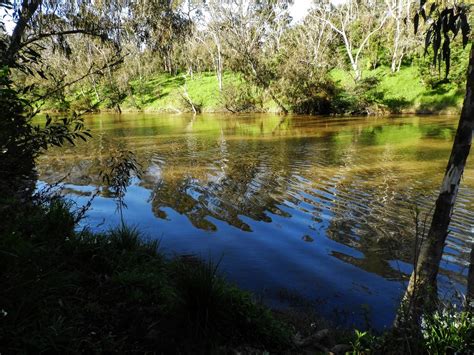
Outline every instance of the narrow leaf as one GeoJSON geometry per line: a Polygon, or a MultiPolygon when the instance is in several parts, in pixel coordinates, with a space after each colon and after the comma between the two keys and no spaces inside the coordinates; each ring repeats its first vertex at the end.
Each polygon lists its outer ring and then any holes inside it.
{"type": "Polygon", "coordinates": [[[436,3],[432,3],[429,11],[429,17],[431,17],[437,6],[436,3]]]}
{"type": "Polygon", "coordinates": [[[419,19],[419,15],[417,12],[414,17],[414,32],[416,35],[418,31],[419,19]]]}

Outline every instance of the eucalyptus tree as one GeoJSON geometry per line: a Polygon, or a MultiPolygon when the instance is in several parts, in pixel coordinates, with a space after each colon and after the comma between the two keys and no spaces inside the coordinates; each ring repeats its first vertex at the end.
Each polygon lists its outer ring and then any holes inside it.
{"type": "MultiPolygon", "coordinates": [[[[7,196],[5,192],[12,184],[12,178],[16,175],[26,176],[27,181],[33,181],[34,158],[51,145],[61,145],[68,141],[73,143],[76,138],[86,139],[88,132],[83,130],[83,124],[75,113],[70,118],[56,119],[47,118],[44,128],[33,124],[32,119],[37,112],[34,105],[24,98],[26,93],[31,92],[33,88],[27,84],[33,77],[38,76],[47,81],[53,81],[51,89],[39,96],[38,101],[45,99],[86,78],[106,72],[123,61],[122,47],[125,40],[129,39],[131,30],[136,29],[146,11],[155,11],[160,13],[166,19],[171,16],[170,2],[164,0],[138,2],[125,0],[115,0],[95,3],[79,0],[56,1],[50,0],[0,0],[0,9],[12,14],[13,30],[10,34],[6,29],[5,17],[0,18],[0,89],[1,93],[0,108],[1,114],[0,157],[0,165],[2,169],[0,187],[2,198],[7,196]],[[64,72],[59,72],[59,77],[54,78],[55,72],[47,72],[51,65],[47,54],[58,50],[75,66],[82,69],[78,76],[68,81],[64,80],[64,72]],[[88,44],[95,43],[100,50],[108,49],[103,61],[92,60],[86,69],[78,53],[73,53],[73,47],[82,48],[77,41],[77,37],[89,39],[88,44]]],[[[163,26],[171,29],[182,28],[180,21],[165,21],[163,26]]],[[[157,28],[158,19],[151,17],[155,20],[152,24],[145,23],[148,33],[157,28]]],[[[18,186],[13,186],[10,190],[24,188],[22,181],[18,186]]],[[[60,61],[57,67],[65,63],[60,61]]]]}
{"type": "Polygon", "coordinates": [[[414,5],[414,0],[386,0],[392,10],[390,12],[392,18],[394,22],[394,27],[393,42],[391,60],[391,71],[395,72],[400,70],[401,65],[404,55],[404,48],[406,45],[406,39],[410,37],[411,33],[408,32],[410,28],[407,19],[411,18],[412,5],[414,5]]]}
{"type": "Polygon", "coordinates": [[[288,26],[291,19],[288,12],[288,6],[292,0],[266,0],[257,2],[246,0],[219,0],[218,22],[225,34],[224,39],[228,51],[225,56],[229,58],[231,68],[243,74],[249,80],[268,92],[272,99],[284,114],[288,112],[274,91],[271,86],[277,74],[273,69],[272,52],[282,33],[281,26],[288,26]]]}
{"type": "Polygon", "coordinates": [[[337,66],[337,58],[334,54],[337,48],[334,43],[336,35],[331,31],[327,31],[327,24],[318,20],[310,13],[301,24],[296,25],[287,30],[280,43],[280,48],[276,56],[276,70],[279,74],[277,83],[280,95],[285,98],[285,102],[289,105],[293,112],[304,114],[314,114],[329,113],[331,105],[331,101],[335,94],[336,87],[329,75],[330,70],[337,66]]]}
{"type": "Polygon", "coordinates": [[[69,48],[66,40],[67,36],[80,34],[112,40],[119,44],[120,38],[119,28],[121,20],[121,10],[128,4],[117,2],[99,3],[103,6],[92,6],[89,2],[77,1],[53,1],[33,0],[15,1],[3,0],[1,6],[13,12],[14,28],[8,39],[8,44],[2,56],[1,63],[10,67],[17,67],[24,63],[31,65],[33,59],[39,57],[42,46],[45,40],[50,40],[52,44],[67,52],[69,48]]]}
{"type": "Polygon", "coordinates": [[[328,25],[325,21],[321,21],[316,11],[310,11],[301,25],[295,27],[290,40],[295,41],[296,47],[304,51],[305,55],[300,59],[308,65],[316,67],[324,67],[330,64],[326,61],[328,53],[331,51],[331,44],[334,40],[334,36],[332,32],[328,30],[328,25]]]}
{"type": "Polygon", "coordinates": [[[176,44],[185,41],[192,28],[192,21],[182,11],[181,1],[155,0],[140,0],[138,1],[130,1],[127,7],[128,14],[126,23],[129,35],[137,40],[137,43],[152,52],[158,54],[162,57],[163,61],[164,70],[170,73],[175,73],[177,69],[177,65],[173,62],[173,54],[176,44]]]}
{"type": "Polygon", "coordinates": [[[225,1],[215,0],[203,1],[203,5],[206,16],[201,18],[201,26],[206,28],[201,33],[207,36],[198,38],[204,43],[206,37],[213,43],[214,49],[210,51],[214,64],[218,81],[219,91],[222,91],[223,87],[224,54],[223,53],[224,38],[225,34],[224,27],[226,5],[225,1]]]}
{"type": "Polygon", "coordinates": [[[373,36],[383,28],[393,11],[391,3],[378,0],[348,0],[335,5],[329,0],[315,0],[315,10],[313,15],[321,21],[327,24],[329,29],[339,35],[342,41],[356,81],[361,80],[361,66],[360,64],[361,56],[371,37],[373,36]]]}

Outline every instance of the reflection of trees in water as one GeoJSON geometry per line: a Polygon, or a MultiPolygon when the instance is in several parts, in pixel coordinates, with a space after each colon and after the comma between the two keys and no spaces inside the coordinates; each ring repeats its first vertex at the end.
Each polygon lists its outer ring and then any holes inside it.
{"type": "Polygon", "coordinates": [[[69,173],[67,182],[77,185],[102,185],[99,173],[116,145],[120,142],[136,153],[145,171],[139,185],[151,191],[152,212],[159,218],[167,218],[166,209],[170,208],[188,218],[195,227],[207,230],[216,230],[215,219],[249,232],[253,223],[242,220],[244,216],[256,221],[272,222],[272,214],[292,218],[292,211],[297,209],[308,217],[302,221],[315,231],[363,253],[362,259],[334,250],[333,256],[363,269],[391,279],[400,279],[400,273],[389,264],[391,260],[411,261],[414,224],[410,210],[413,202],[418,201],[426,211],[432,202],[432,192],[437,186],[437,179],[415,182],[438,169],[439,162],[449,151],[449,144],[439,145],[443,140],[450,141],[453,127],[439,129],[429,126],[405,125],[383,126],[377,123],[356,122],[350,126],[314,126],[309,129],[301,122],[289,122],[275,130],[278,120],[264,126],[262,119],[240,122],[236,120],[219,121],[180,120],[174,131],[170,125],[164,128],[166,135],[159,136],[160,130],[144,126],[96,133],[93,140],[74,149],[64,149],[51,152],[39,164],[41,178],[51,183],[69,173]],[[437,149],[433,154],[429,149],[436,144],[437,149]]]}
{"type": "Polygon", "coordinates": [[[272,141],[269,146],[268,142],[250,141],[241,141],[223,142],[223,137],[219,136],[212,152],[213,161],[209,161],[209,156],[196,161],[200,154],[185,154],[180,158],[177,166],[169,161],[173,157],[163,158],[166,167],[163,171],[161,182],[154,187],[152,204],[155,215],[161,218],[166,217],[164,208],[169,207],[182,214],[186,215],[196,227],[215,230],[215,226],[206,218],[210,217],[224,221],[233,226],[249,232],[252,228],[238,217],[245,216],[257,221],[272,222],[268,212],[280,215],[288,215],[277,206],[284,200],[285,191],[289,189],[290,178],[292,171],[289,167],[293,150],[291,146],[278,141],[272,141]],[[196,166],[202,167],[196,171],[196,166]]]}

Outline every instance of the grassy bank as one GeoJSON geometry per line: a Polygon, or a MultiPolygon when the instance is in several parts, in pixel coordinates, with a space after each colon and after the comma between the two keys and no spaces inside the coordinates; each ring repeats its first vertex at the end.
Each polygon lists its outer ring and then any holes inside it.
{"type": "MultiPolygon", "coordinates": [[[[411,67],[402,67],[400,71],[396,73],[391,73],[388,67],[382,67],[372,70],[368,70],[364,72],[365,87],[361,90],[359,89],[373,107],[374,111],[378,109],[387,113],[455,113],[460,112],[465,92],[464,85],[460,85],[455,82],[441,82],[435,85],[425,83],[420,75],[419,70],[415,65],[411,67]]],[[[332,78],[343,88],[344,92],[353,93],[357,93],[358,89],[350,73],[346,71],[338,70],[333,70],[331,73],[332,78]]]]}
{"type": "MultiPolygon", "coordinates": [[[[364,70],[362,81],[355,83],[350,72],[337,69],[332,70],[329,76],[333,83],[333,96],[324,100],[329,100],[331,106],[328,113],[365,114],[416,113],[456,113],[460,111],[464,95],[464,85],[458,81],[425,82],[418,66],[404,66],[398,73],[391,73],[388,67],[382,66],[372,70],[364,70]]],[[[279,108],[266,92],[248,83],[237,73],[225,72],[223,79],[223,91],[219,90],[217,78],[214,73],[200,73],[193,75],[172,75],[164,73],[155,74],[148,78],[132,80],[122,92],[119,104],[121,111],[170,112],[189,112],[193,110],[190,103],[200,112],[278,112],[279,108]]],[[[106,97],[115,97],[105,87],[75,90],[60,102],[52,100],[46,102],[43,108],[49,110],[75,109],[80,110],[88,109],[93,106],[100,110],[112,110],[117,107],[106,97]]],[[[285,98],[285,88],[275,89],[282,103],[292,112],[292,108],[285,98]]]]}
{"type": "MultiPolygon", "coordinates": [[[[333,70],[330,75],[345,96],[349,96],[353,99],[358,96],[364,96],[368,98],[368,104],[378,113],[451,113],[460,111],[464,94],[464,88],[452,83],[440,84],[433,88],[423,82],[416,67],[403,67],[398,73],[392,74],[388,67],[380,67],[374,70],[368,70],[364,72],[365,88],[358,90],[358,86],[352,78],[350,72],[339,70],[333,70]]],[[[226,87],[234,87],[244,86],[244,80],[237,74],[227,72],[224,76],[224,93],[219,92],[217,78],[213,73],[197,74],[193,78],[180,76],[171,76],[167,74],[160,74],[142,83],[135,81],[131,83],[133,95],[127,97],[121,107],[125,110],[140,110],[153,112],[166,111],[177,112],[189,110],[182,97],[185,84],[188,97],[205,112],[228,112],[225,106],[229,93],[225,92],[226,87]]],[[[261,110],[272,112],[279,111],[277,107],[270,98],[263,95],[261,110]]]]}

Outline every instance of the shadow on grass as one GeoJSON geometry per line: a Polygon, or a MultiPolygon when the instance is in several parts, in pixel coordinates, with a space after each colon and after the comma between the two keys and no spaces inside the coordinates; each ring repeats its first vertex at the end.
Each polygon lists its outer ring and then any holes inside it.
{"type": "Polygon", "coordinates": [[[444,109],[451,108],[458,108],[460,100],[461,100],[464,94],[464,90],[460,89],[453,90],[442,86],[440,86],[421,95],[421,102],[419,107],[415,113],[427,113],[438,112],[444,109]]]}
{"type": "Polygon", "coordinates": [[[387,98],[382,100],[382,104],[386,106],[390,112],[391,113],[400,113],[405,109],[409,108],[413,103],[413,101],[407,100],[407,99],[403,97],[398,97],[400,98],[387,98]]]}

